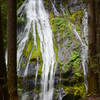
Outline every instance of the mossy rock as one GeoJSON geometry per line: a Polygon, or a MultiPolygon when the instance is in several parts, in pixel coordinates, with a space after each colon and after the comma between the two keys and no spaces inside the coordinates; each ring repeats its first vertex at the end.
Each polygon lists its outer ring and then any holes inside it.
{"type": "Polygon", "coordinates": [[[85,88],[83,83],[81,84],[77,85],[79,84],[77,84],[72,87],[71,86],[67,87],[69,86],[64,87],[65,89],[66,94],[73,94],[75,96],[79,95],[82,99],[83,98],[87,95],[86,94],[85,88]]]}

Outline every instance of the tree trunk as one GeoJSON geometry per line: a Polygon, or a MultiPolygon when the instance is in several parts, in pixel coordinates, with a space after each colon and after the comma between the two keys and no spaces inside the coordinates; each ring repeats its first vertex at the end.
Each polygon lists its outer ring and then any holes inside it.
{"type": "Polygon", "coordinates": [[[0,1],[0,100],[9,100],[8,93],[7,80],[6,67],[5,63],[5,59],[4,52],[5,54],[4,49],[3,37],[2,24],[2,19],[1,15],[2,17],[1,8],[1,0],[0,1]]]}
{"type": "Polygon", "coordinates": [[[98,93],[100,93],[100,0],[96,0],[96,10],[97,8],[96,13],[96,24],[97,22],[96,27],[96,32],[97,30],[96,37],[96,51],[97,61],[98,75],[98,80],[99,78],[98,83],[98,89],[99,89],[98,93]]]}
{"type": "Polygon", "coordinates": [[[97,80],[97,75],[96,70],[97,72],[96,59],[96,23],[95,8],[95,0],[88,0],[88,15],[89,19],[88,17],[89,21],[89,24],[88,29],[89,27],[88,31],[89,29],[89,38],[88,36],[89,40],[89,60],[88,75],[88,93],[92,95],[96,93],[97,93],[98,89],[97,84],[98,83],[97,80]]]}
{"type": "Polygon", "coordinates": [[[17,59],[16,54],[16,48],[17,50],[16,43],[16,36],[17,38],[16,33],[16,0],[7,0],[7,5],[8,9],[7,14],[7,25],[8,39],[8,89],[10,97],[10,100],[17,100],[18,96],[17,95],[17,78],[16,63],[17,65],[16,60],[17,60],[16,57],[17,59]]]}

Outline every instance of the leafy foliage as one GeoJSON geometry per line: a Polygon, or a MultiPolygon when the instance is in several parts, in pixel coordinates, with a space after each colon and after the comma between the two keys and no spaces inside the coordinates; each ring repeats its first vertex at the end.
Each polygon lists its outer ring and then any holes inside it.
{"type": "Polygon", "coordinates": [[[65,90],[66,94],[74,94],[74,96],[80,95],[83,99],[84,98],[86,94],[85,93],[85,88],[83,83],[79,84],[78,84],[73,87],[65,87],[65,90]]]}
{"type": "Polygon", "coordinates": [[[23,4],[24,0],[17,0],[17,9],[23,4]]]}
{"type": "Polygon", "coordinates": [[[69,61],[65,64],[66,71],[68,71],[69,67],[73,67],[72,68],[75,72],[76,77],[77,76],[81,76],[80,70],[79,67],[81,59],[79,52],[75,51],[73,51],[72,56],[71,56],[69,61]]]}

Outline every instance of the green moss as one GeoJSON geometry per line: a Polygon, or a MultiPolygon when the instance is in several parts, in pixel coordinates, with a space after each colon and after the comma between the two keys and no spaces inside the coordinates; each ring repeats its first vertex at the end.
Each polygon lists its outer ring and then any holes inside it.
{"type": "Polygon", "coordinates": [[[54,87],[56,88],[61,87],[65,89],[67,87],[61,84],[58,84],[54,87]]]}
{"type": "Polygon", "coordinates": [[[36,38],[37,46],[38,47],[34,46],[33,41],[34,40],[33,37],[32,33],[30,33],[29,38],[29,39],[26,44],[24,49],[23,54],[26,58],[27,61],[28,59],[28,58],[33,47],[33,49],[31,59],[35,58],[36,60],[37,56],[41,57],[39,58],[42,59],[41,55],[40,46],[40,42],[37,31],[36,29],[36,38]]]}
{"type": "Polygon", "coordinates": [[[72,33],[72,24],[70,23],[68,23],[68,27],[70,32],[71,35],[72,33]]]}
{"type": "Polygon", "coordinates": [[[22,5],[24,1],[22,0],[20,0],[20,2],[17,0],[17,9],[22,5]]]}
{"type": "Polygon", "coordinates": [[[68,19],[73,23],[77,24],[81,24],[82,20],[81,22],[83,15],[84,10],[83,12],[83,10],[79,10],[77,11],[73,13],[71,13],[73,14],[69,16],[68,19]]]}
{"type": "Polygon", "coordinates": [[[39,39],[38,37],[37,44],[37,49],[35,45],[32,53],[31,59],[36,58],[37,58],[37,56],[41,58],[39,59],[42,59],[41,55],[40,46],[39,39]]]}
{"type": "Polygon", "coordinates": [[[62,69],[63,63],[63,62],[58,61],[58,67],[61,67],[62,69]]]}
{"type": "Polygon", "coordinates": [[[73,49],[75,50],[80,47],[80,43],[76,41],[76,44],[75,42],[74,47],[77,47],[73,49]]]}
{"type": "MultiPolygon", "coordinates": [[[[53,20],[55,31],[53,32],[56,32],[63,33],[67,27],[66,24],[67,24],[67,20],[62,17],[55,17],[53,20]]],[[[53,28],[53,30],[54,30],[54,29],[53,28]]]]}
{"type": "Polygon", "coordinates": [[[53,45],[54,51],[56,55],[56,61],[58,61],[58,52],[55,41],[54,40],[53,45]]]}
{"type": "Polygon", "coordinates": [[[70,47],[72,43],[72,41],[70,41],[67,43],[67,47],[70,47]]]}
{"type": "Polygon", "coordinates": [[[54,23],[53,20],[54,18],[53,13],[50,12],[49,14],[49,18],[52,30],[53,30],[54,33],[56,30],[54,27],[54,23]]]}
{"type": "Polygon", "coordinates": [[[30,33],[29,38],[29,39],[26,43],[25,47],[23,51],[23,55],[27,58],[25,59],[28,60],[28,58],[32,49],[33,45],[33,38],[32,33],[30,33]]]}
{"type": "Polygon", "coordinates": [[[18,76],[17,81],[17,86],[20,90],[22,87],[22,77],[18,76]]]}
{"type": "Polygon", "coordinates": [[[58,32],[62,34],[66,29],[67,28],[66,25],[67,21],[63,16],[59,16],[58,18],[58,16],[54,17],[52,13],[50,13],[49,17],[52,30],[53,30],[53,33],[58,33],[58,32]]]}
{"type": "Polygon", "coordinates": [[[87,0],[83,0],[83,3],[87,3],[89,1],[87,0]]]}
{"type": "MultiPolygon", "coordinates": [[[[75,96],[79,95],[80,96],[83,98],[86,96],[86,92],[85,88],[84,83],[78,83],[73,86],[68,86],[62,85],[60,84],[56,85],[56,88],[60,87],[64,88],[65,92],[67,95],[72,94],[75,96]]],[[[65,80],[66,80],[66,79],[65,78],[65,80]]],[[[68,80],[68,79],[67,78],[67,80],[68,80]]]]}
{"type": "Polygon", "coordinates": [[[31,58],[37,58],[37,56],[41,57],[39,58],[42,59],[41,55],[40,46],[40,40],[38,34],[37,27],[36,23],[35,25],[36,37],[37,48],[35,45],[34,47],[31,58]]]}
{"type": "Polygon", "coordinates": [[[63,78],[60,80],[65,81],[69,81],[69,79],[67,78],[63,78]]]}
{"type": "Polygon", "coordinates": [[[34,47],[31,58],[33,59],[34,57],[36,59],[37,58],[38,50],[37,51],[36,47],[34,47]]]}
{"type": "Polygon", "coordinates": [[[25,69],[25,64],[26,63],[22,62],[22,68],[25,69]]]}
{"type": "Polygon", "coordinates": [[[75,28],[77,32],[80,32],[80,26],[78,25],[76,25],[75,28]]]}
{"type": "Polygon", "coordinates": [[[37,94],[41,93],[40,92],[40,91],[41,90],[37,89],[32,90],[37,94]]]}
{"type": "Polygon", "coordinates": [[[60,35],[60,41],[64,40],[62,39],[65,38],[71,39],[72,35],[72,24],[68,21],[69,19],[65,16],[60,16],[54,17],[52,14],[51,12],[49,17],[52,30],[53,30],[54,36],[57,36],[55,35],[59,33],[60,35]],[[63,33],[66,33],[64,37],[63,38],[63,33]]]}
{"type": "Polygon", "coordinates": [[[26,53],[26,55],[29,55],[32,49],[33,43],[32,44],[31,39],[28,43],[26,53]]]}
{"type": "Polygon", "coordinates": [[[64,87],[66,94],[74,94],[74,96],[80,95],[83,99],[86,95],[86,93],[85,88],[83,82],[82,84],[78,84],[73,86],[74,87],[68,86],[70,87],[64,87]]]}
{"type": "Polygon", "coordinates": [[[76,66],[78,65],[78,67],[81,59],[79,52],[75,51],[74,50],[70,58],[70,60],[64,65],[68,65],[67,64],[69,65],[76,66]]]}
{"type": "Polygon", "coordinates": [[[43,62],[40,67],[39,65],[38,75],[42,76],[41,75],[42,71],[43,62]]]}
{"type": "Polygon", "coordinates": [[[20,23],[25,23],[26,20],[24,18],[18,17],[17,18],[17,22],[20,23]]]}
{"type": "Polygon", "coordinates": [[[24,90],[21,88],[16,89],[19,91],[17,92],[22,92],[24,90]]]}
{"type": "Polygon", "coordinates": [[[70,73],[68,72],[72,73],[70,72],[74,73],[73,77],[72,78],[74,82],[74,80],[78,81],[80,77],[81,78],[83,79],[83,70],[80,69],[81,59],[79,52],[75,51],[73,51],[73,52],[69,60],[70,61],[68,61],[64,64],[65,72],[66,73],[70,73]]]}

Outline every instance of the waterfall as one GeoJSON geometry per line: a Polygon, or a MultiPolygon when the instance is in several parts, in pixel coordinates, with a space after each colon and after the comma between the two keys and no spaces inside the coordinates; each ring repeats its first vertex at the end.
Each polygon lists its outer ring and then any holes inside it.
{"type": "MultiPolygon", "coordinates": [[[[49,20],[49,16],[44,7],[43,2],[42,0],[26,0],[23,4],[18,10],[18,15],[21,17],[26,16],[26,20],[27,20],[24,30],[24,32],[18,35],[19,38],[21,34],[24,37],[21,39],[18,38],[19,43],[18,45],[18,49],[17,54],[18,52],[17,59],[18,69],[20,69],[21,65],[20,67],[21,59],[20,61],[22,54],[23,56],[23,51],[27,42],[28,42],[29,38],[30,31],[32,34],[34,39],[33,44],[35,46],[31,48],[33,49],[31,49],[27,63],[26,70],[25,68],[24,76],[28,75],[27,74],[30,59],[33,52],[32,52],[34,47],[36,47],[37,49],[37,44],[36,37],[37,39],[37,34],[38,32],[38,34],[40,41],[40,49],[42,57],[43,62],[42,69],[41,82],[41,86],[40,99],[38,100],[53,100],[54,83],[55,70],[56,66],[55,68],[56,63],[56,59],[53,47],[52,31],[50,25],[49,20]],[[35,31],[37,30],[37,32],[35,31]],[[35,27],[36,26],[38,27],[35,27]]],[[[35,97],[34,99],[36,100],[35,97]]],[[[38,68],[37,69],[38,71],[38,68]]]]}
{"type": "Polygon", "coordinates": [[[82,64],[84,72],[84,79],[85,83],[86,91],[88,91],[88,84],[87,80],[88,66],[88,13],[86,9],[84,9],[84,15],[82,21],[83,27],[82,36],[84,44],[85,44],[83,48],[82,46],[82,55],[81,53],[82,59],[82,64]]]}
{"type": "Polygon", "coordinates": [[[84,78],[86,91],[88,91],[88,86],[87,79],[88,65],[87,66],[88,60],[88,14],[86,10],[85,8],[84,11],[84,15],[82,21],[83,28],[82,33],[82,38],[76,30],[74,25],[72,23],[73,30],[72,28],[73,32],[73,35],[74,33],[76,37],[79,41],[81,45],[82,50],[81,55],[82,59],[82,63],[84,74],[84,78]]]}
{"type": "MultiPolygon", "coordinates": [[[[52,0],[50,0],[51,4],[53,9],[54,15],[59,16],[60,15],[55,6],[55,3],[52,2],[52,0]]],[[[55,1],[54,0],[54,2],[55,2],[55,1]]]]}
{"type": "Polygon", "coordinates": [[[65,16],[65,14],[62,2],[64,0],[61,0],[60,3],[60,7],[62,14],[64,14],[65,16]]]}

